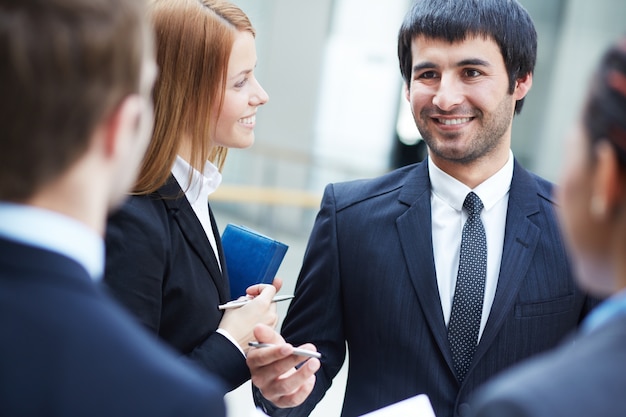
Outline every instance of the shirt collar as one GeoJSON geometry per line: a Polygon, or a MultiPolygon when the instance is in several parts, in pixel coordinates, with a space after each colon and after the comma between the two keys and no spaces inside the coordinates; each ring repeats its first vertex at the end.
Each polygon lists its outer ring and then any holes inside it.
{"type": "Polygon", "coordinates": [[[503,167],[493,175],[480,184],[472,190],[464,184],[448,174],[435,165],[432,159],[428,156],[428,168],[432,192],[457,211],[461,211],[466,197],[469,192],[473,191],[479,196],[483,203],[485,211],[488,211],[509,192],[513,174],[514,162],[512,151],[509,150],[509,158],[503,167]]]}
{"type": "Polygon", "coordinates": [[[190,165],[185,159],[177,155],[175,162],[172,168],[172,173],[175,178],[185,193],[191,203],[202,197],[204,200],[220,186],[222,179],[222,175],[214,164],[208,161],[205,164],[203,172],[201,173],[190,165]],[[191,171],[191,179],[189,175],[191,171]]]}
{"type": "Polygon", "coordinates": [[[82,223],[72,218],[56,212],[31,206],[4,202],[0,202],[0,236],[25,244],[62,254],[80,263],[87,271],[93,280],[100,280],[103,274],[104,266],[105,248],[103,238],[82,223]]]}

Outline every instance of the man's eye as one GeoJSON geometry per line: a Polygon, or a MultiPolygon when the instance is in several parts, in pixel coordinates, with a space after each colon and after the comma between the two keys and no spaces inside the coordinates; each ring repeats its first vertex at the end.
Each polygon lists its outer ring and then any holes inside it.
{"type": "Polygon", "coordinates": [[[471,77],[477,77],[481,75],[481,72],[477,70],[473,69],[469,69],[465,71],[466,75],[466,76],[471,77]]]}
{"type": "Polygon", "coordinates": [[[423,79],[433,79],[437,77],[437,76],[436,72],[432,71],[427,71],[422,73],[416,78],[423,79]]]}

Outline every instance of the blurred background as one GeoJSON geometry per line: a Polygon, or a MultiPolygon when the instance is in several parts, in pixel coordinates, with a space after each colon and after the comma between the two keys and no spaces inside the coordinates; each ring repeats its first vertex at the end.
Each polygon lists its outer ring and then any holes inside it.
{"type": "MultiPolygon", "coordinates": [[[[323,189],[327,183],[376,176],[398,167],[424,159],[425,150],[402,94],[402,81],[398,67],[396,48],[396,34],[412,0],[231,0],[248,14],[257,30],[257,77],[270,96],[270,100],[257,114],[256,143],[251,149],[230,151],[223,172],[223,184],[210,200],[221,230],[230,222],[249,226],[290,246],[278,275],[285,281],[281,293],[292,293],[323,189]]],[[[557,183],[563,155],[564,140],[579,112],[593,68],[607,45],[626,30],[626,0],[520,0],[533,18],[538,32],[538,57],[533,84],[521,114],[514,119],[512,152],[525,167],[557,183]]],[[[336,379],[333,386],[311,416],[339,416],[345,380],[345,368],[336,379]]],[[[230,417],[249,416],[253,407],[250,382],[227,395],[230,417]]],[[[279,303],[279,313],[282,321],[288,303],[279,303]]]]}

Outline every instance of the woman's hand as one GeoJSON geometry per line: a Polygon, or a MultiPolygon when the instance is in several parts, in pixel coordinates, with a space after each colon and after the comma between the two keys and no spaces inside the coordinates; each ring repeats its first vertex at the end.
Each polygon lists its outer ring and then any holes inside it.
{"type": "Polygon", "coordinates": [[[256,339],[253,334],[254,326],[260,323],[274,328],[278,321],[278,316],[276,310],[276,303],[272,302],[272,299],[276,293],[282,286],[282,280],[276,278],[272,285],[264,284],[253,285],[246,290],[247,296],[240,299],[248,298],[252,300],[241,307],[226,310],[219,325],[220,328],[228,332],[237,342],[246,355],[250,348],[247,343],[256,339]]]}

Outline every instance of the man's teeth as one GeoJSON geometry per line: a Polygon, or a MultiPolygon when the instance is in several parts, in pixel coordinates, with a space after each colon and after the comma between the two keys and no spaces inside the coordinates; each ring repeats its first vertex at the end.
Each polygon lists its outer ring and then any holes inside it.
{"type": "Polygon", "coordinates": [[[250,117],[239,119],[239,122],[245,124],[251,124],[255,123],[255,116],[252,116],[250,117]]]}
{"type": "Polygon", "coordinates": [[[465,123],[470,121],[472,119],[470,118],[460,118],[456,119],[438,119],[439,123],[441,123],[447,125],[455,125],[465,123]]]}

